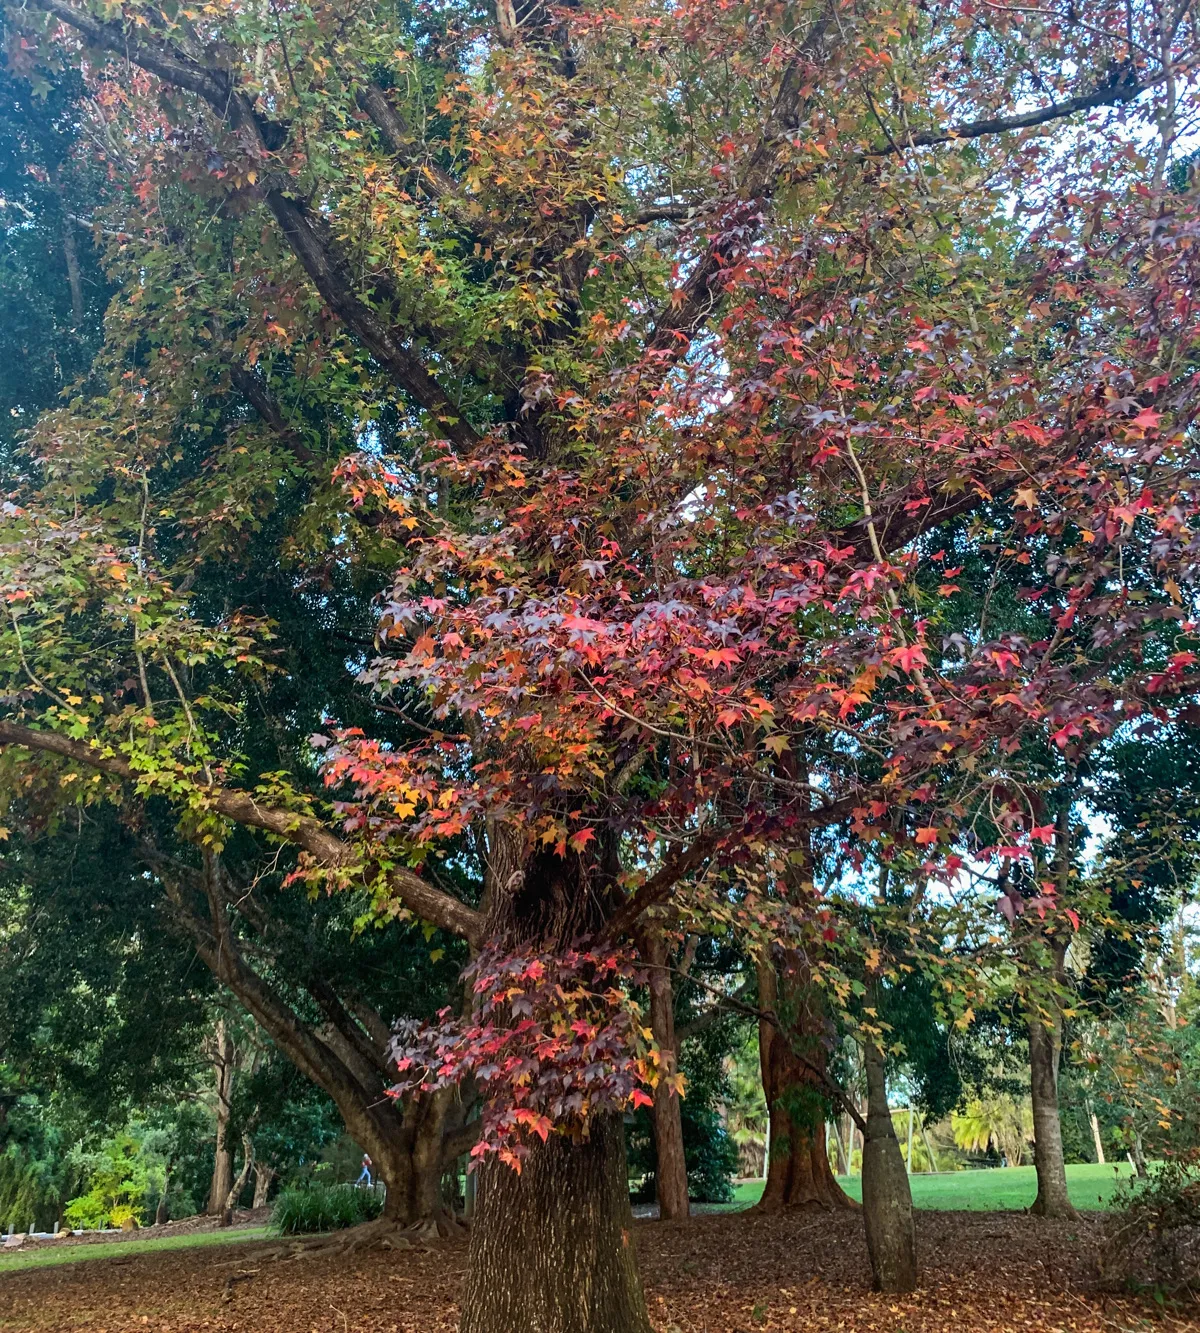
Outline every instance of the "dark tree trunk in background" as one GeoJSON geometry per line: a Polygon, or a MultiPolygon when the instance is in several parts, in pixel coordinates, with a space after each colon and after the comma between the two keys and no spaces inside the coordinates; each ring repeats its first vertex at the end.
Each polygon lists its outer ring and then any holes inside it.
{"type": "Polygon", "coordinates": [[[1029,1014],[1028,1034],[1037,1182],[1037,1195],[1031,1210],[1036,1215],[1050,1217],[1072,1217],[1076,1215],[1067,1190],[1058,1093],[1058,1071],[1062,1042],[1062,1018],[1057,999],[1053,999],[1051,1018],[1034,1011],[1029,1014]]]}
{"type": "Polygon", "coordinates": [[[767,1211],[811,1205],[827,1208],[854,1208],[858,1205],[839,1186],[829,1162],[825,1131],[825,1103],[814,1073],[799,1060],[797,1050],[821,1070],[828,1056],[821,1040],[822,1026],[818,1002],[797,969],[787,969],[781,977],[770,962],[760,964],[758,971],[759,1003],[763,1010],[774,1014],[790,1028],[787,1039],[771,1021],[760,1020],[759,1035],[762,1080],[769,1113],[769,1156],[765,1188],[757,1209],[767,1211]]]}
{"type": "Polygon", "coordinates": [[[633,1247],[622,1122],[613,1114],[594,1119],[588,1140],[577,1144],[553,1133],[543,1145],[534,1140],[520,1175],[494,1158],[481,1167],[460,1333],[651,1333],[633,1247]]]}
{"type": "MultiPolygon", "coordinates": [[[[1066,1184],[1058,1089],[1058,1076],[1063,1036],[1062,990],[1066,982],[1065,960],[1067,945],[1058,931],[1043,939],[1049,951],[1049,980],[1053,985],[1044,1006],[1030,1001],[1028,1016],[1028,1034],[1037,1193],[1031,1212],[1048,1217],[1076,1217],[1066,1184]]],[[[1055,824],[1055,873],[1061,902],[1066,902],[1070,886],[1072,834],[1070,819],[1073,782],[1064,788],[1055,824]]]]}
{"type": "Polygon", "coordinates": [[[868,1041],[864,1049],[864,1064],[868,1090],[867,1131],[863,1148],[862,1179],[865,1230],[875,1289],[884,1292],[908,1292],[915,1287],[917,1279],[916,1245],[910,1184],[903,1156],[895,1133],[888,1101],[884,1055],[877,1045],[868,1041]]]}
{"type": "MultiPolygon", "coordinates": [[[[661,1084],[654,1094],[653,1118],[656,1155],[656,1189],[661,1220],[682,1220],[689,1216],[688,1180],[683,1138],[680,1099],[674,1089],[661,1084]]],[[[678,1071],[674,1016],[674,995],[669,967],[670,959],[667,942],[659,932],[648,933],[643,942],[643,954],[648,966],[651,1026],[655,1041],[665,1058],[667,1075],[673,1075],[678,1071]]]]}
{"type": "MultiPolygon", "coordinates": [[[[218,858],[208,858],[203,876],[171,864],[166,875],[160,858],[149,860],[159,874],[176,914],[195,944],[198,955],[270,1037],[280,1052],[335,1103],[348,1133],[373,1158],[375,1172],[386,1186],[384,1217],[390,1222],[430,1233],[450,1230],[452,1223],[442,1205],[440,1187],[443,1166],[471,1146],[456,1135],[451,1142],[444,1134],[454,1093],[450,1090],[396,1104],[384,1094],[390,1082],[386,1051],[390,1035],[384,1020],[360,1003],[351,1012],[324,978],[311,978],[310,994],[329,1020],[319,1028],[299,1017],[295,1009],[246,962],[231,926],[229,900],[238,896],[218,858]],[[184,890],[191,885],[207,899],[207,917],[198,914],[184,890]]],[[[232,1160],[227,1143],[228,1099],[232,1094],[232,1046],[230,1042],[229,1077],[224,1104],[218,1088],[218,1155],[208,1212],[219,1215],[232,1184],[232,1160]]],[[[229,1040],[221,1024],[218,1040],[229,1040]]]]}
{"type": "Polygon", "coordinates": [[[216,1096],[215,1110],[216,1122],[216,1143],[214,1164],[207,1207],[208,1216],[219,1216],[223,1213],[226,1199],[233,1183],[233,1158],[228,1136],[235,1068],[235,1049],[224,1020],[220,1019],[217,1025],[213,1059],[216,1096]]]}

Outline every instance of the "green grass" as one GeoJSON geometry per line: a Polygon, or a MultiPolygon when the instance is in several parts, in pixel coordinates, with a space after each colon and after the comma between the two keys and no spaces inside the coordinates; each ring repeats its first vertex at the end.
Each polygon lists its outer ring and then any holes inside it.
{"type": "Polygon", "coordinates": [[[28,1251],[15,1250],[9,1253],[0,1252],[0,1275],[9,1272],[97,1259],[131,1256],[187,1248],[237,1243],[267,1238],[267,1227],[254,1227],[232,1231],[210,1231],[182,1235],[89,1244],[62,1244],[52,1248],[48,1246],[28,1251]]]}
{"type": "MultiPolygon", "coordinates": [[[[942,1174],[916,1174],[910,1178],[914,1207],[926,1209],[987,1211],[1026,1209],[1033,1203],[1036,1193],[1035,1170],[1031,1165],[1013,1168],[981,1169],[942,1174]]],[[[1114,1165],[1080,1164],[1066,1166],[1069,1194],[1077,1209],[1094,1210],[1107,1207],[1119,1180],[1128,1179],[1132,1170],[1126,1162],[1114,1165]]],[[[761,1197],[762,1181],[740,1182],[735,1188],[734,1209],[751,1207],[761,1197]]],[[[839,1183],[855,1200],[861,1200],[861,1178],[839,1178],[839,1183]]]]}
{"type": "MultiPolygon", "coordinates": [[[[926,1209],[987,1211],[1024,1209],[1032,1205],[1036,1192],[1035,1168],[1029,1167],[984,1169],[934,1175],[918,1173],[910,1179],[915,1207],[926,1209]]],[[[0,1273],[82,1261],[265,1239],[269,1232],[264,1226],[231,1232],[211,1231],[177,1236],[59,1247],[0,1254],[0,1273]]],[[[1066,1169],[1071,1199],[1077,1208],[1094,1210],[1107,1206],[1119,1180],[1128,1179],[1131,1169],[1126,1162],[1117,1165],[1071,1164],[1066,1169]]],[[[748,1209],[762,1196],[762,1181],[738,1182],[729,1210],[748,1209]]],[[[840,1183],[853,1198],[861,1199],[860,1177],[840,1178],[840,1183]]]]}

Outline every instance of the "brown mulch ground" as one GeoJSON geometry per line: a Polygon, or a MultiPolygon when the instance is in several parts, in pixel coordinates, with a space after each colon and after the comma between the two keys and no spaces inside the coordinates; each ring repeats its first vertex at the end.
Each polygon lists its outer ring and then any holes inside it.
{"type": "MultiPolygon", "coordinates": [[[[1014,1213],[918,1213],[923,1279],[921,1290],[901,1299],[871,1293],[861,1221],[857,1215],[724,1216],[699,1218],[687,1225],[640,1223],[634,1231],[653,1320],[658,1333],[756,1333],[764,1329],[794,1333],[994,1333],[1031,1329],[1043,1333],[1116,1333],[1140,1329],[1200,1330],[1200,1312],[1196,1318],[1098,1294],[1091,1274],[1098,1221],[1050,1222],[1014,1213]]],[[[270,1259],[266,1245],[246,1244],[103,1259],[0,1275],[0,1328],[7,1333],[117,1333],[145,1329],[174,1333],[448,1333],[455,1328],[457,1296],[467,1257],[462,1248],[270,1259]]]]}

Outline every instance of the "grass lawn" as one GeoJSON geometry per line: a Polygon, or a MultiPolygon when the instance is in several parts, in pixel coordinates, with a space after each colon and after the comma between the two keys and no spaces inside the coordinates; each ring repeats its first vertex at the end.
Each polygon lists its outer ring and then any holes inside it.
{"type": "MultiPolygon", "coordinates": [[[[1036,1177],[1033,1165],[1014,1168],[981,1169],[941,1174],[917,1174],[911,1177],[914,1207],[927,1209],[984,1211],[1025,1209],[1033,1203],[1036,1193],[1036,1177]]],[[[1119,1180],[1128,1179],[1133,1170],[1127,1162],[1113,1165],[1082,1164],[1068,1165],[1066,1169],[1069,1191],[1073,1204],[1080,1209],[1099,1209],[1107,1206],[1119,1180]]],[[[734,1209],[750,1207],[761,1197],[762,1181],[742,1182],[735,1186],[734,1209]]],[[[861,1200],[861,1178],[839,1178],[839,1182],[854,1199],[861,1200]]]]}
{"type": "Polygon", "coordinates": [[[268,1234],[267,1227],[250,1227],[233,1231],[212,1231],[153,1238],[86,1244],[64,1244],[51,1248],[47,1246],[25,1252],[18,1250],[7,1253],[0,1252],[0,1275],[9,1272],[103,1258],[122,1257],[187,1248],[238,1243],[243,1241],[264,1239],[268,1234]]]}
{"type": "MultiPolygon", "coordinates": [[[[917,1174],[910,1179],[915,1207],[927,1209],[984,1211],[1025,1209],[1031,1205],[1037,1192],[1034,1167],[978,1169],[946,1174],[917,1174]]],[[[90,1260],[263,1239],[269,1234],[264,1226],[230,1232],[210,1231],[176,1236],[57,1247],[0,1254],[0,1273],[90,1260]]],[[[1077,1208],[1094,1210],[1106,1207],[1118,1181],[1128,1178],[1132,1171],[1127,1163],[1102,1166],[1091,1164],[1069,1165],[1066,1169],[1071,1199],[1077,1208]]],[[[720,1211],[734,1211],[751,1207],[762,1196],[762,1181],[738,1182],[733,1202],[720,1211]]],[[[842,1178],[839,1182],[854,1199],[861,1199],[860,1177],[842,1178]]]]}

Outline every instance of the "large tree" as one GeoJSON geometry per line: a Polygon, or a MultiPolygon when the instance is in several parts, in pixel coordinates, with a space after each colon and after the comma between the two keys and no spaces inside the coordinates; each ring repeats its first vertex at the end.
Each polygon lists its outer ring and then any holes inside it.
{"type": "MultiPolygon", "coordinates": [[[[481,1184],[462,1319],[468,1331],[647,1329],[629,1230],[620,1113],[664,1080],[631,997],[625,942],[678,916],[735,927],[758,958],[835,941],[843,927],[815,884],[814,840],[843,838],[856,865],[899,824],[935,870],[955,871],[951,849],[966,811],[985,798],[1011,846],[1042,826],[1002,758],[1035,731],[1063,750],[1191,687],[1191,651],[1175,642],[1192,578],[1192,200],[1163,195],[1194,53],[1188,6],[1093,4],[1086,15],[960,4],[584,5],[307,6],[186,11],[42,1],[9,13],[27,69],[86,66],[121,194],[105,224],[113,282],[102,390],[38,424],[4,533],[4,659],[10,704],[0,740],[30,757],[13,775],[47,800],[119,794],[130,826],[170,811],[168,846],[152,826],[144,856],[228,985],[242,975],[228,925],[262,871],[261,838],[297,851],[291,881],[369,893],[375,910],[455,935],[474,954],[464,1021],[365,1051],[374,1018],[333,1006],[346,1069],[404,1067],[408,1116],[439,1106],[466,1074],[484,1091],[481,1184]],[[1036,595],[1057,606],[1048,641],[978,631],[947,652],[935,641],[918,574],[945,566],[935,530],[1005,504],[1036,595]],[[328,684],[314,747],[260,699],[303,678],[310,644],[328,654],[343,592],[391,569],[379,608],[339,651],[371,697],[328,684]],[[266,533],[288,563],[275,580],[240,557],[266,533]],[[1157,122],[1156,156],[1138,152],[1144,115],[1157,122]],[[1074,652],[1084,630],[1112,653],[1074,652]],[[335,805],[314,790],[318,763],[335,805]]],[[[284,1051],[289,1017],[244,976],[255,1015],[284,1051]]]]}

